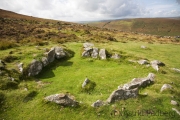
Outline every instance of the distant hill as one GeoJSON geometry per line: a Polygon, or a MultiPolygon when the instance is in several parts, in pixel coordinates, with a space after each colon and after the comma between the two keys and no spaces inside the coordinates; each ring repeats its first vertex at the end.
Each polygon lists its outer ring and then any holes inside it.
{"type": "MultiPolygon", "coordinates": [[[[18,19],[23,19],[32,20],[36,19],[37,21],[37,18],[30,16],[28,16],[20,14],[13,12],[1,9],[0,10],[0,18],[9,18],[13,19],[11,18],[18,19]]],[[[40,19],[40,18],[39,17],[39,19],[40,19]]],[[[41,18],[41,20],[42,20],[42,19],[41,18]]]]}
{"type": "Polygon", "coordinates": [[[157,35],[168,36],[176,36],[180,35],[180,17],[176,17],[178,18],[145,18],[127,19],[118,20],[104,21],[93,22],[87,23],[90,25],[99,27],[103,28],[114,29],[121,31],[135,32],[149,34],[157,35]]]}

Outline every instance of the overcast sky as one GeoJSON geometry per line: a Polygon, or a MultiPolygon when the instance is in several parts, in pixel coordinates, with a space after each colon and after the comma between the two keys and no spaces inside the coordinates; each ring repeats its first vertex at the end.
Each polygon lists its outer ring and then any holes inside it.
{"type": "Polygon", "coordinates": [[[38,17],[52,19],[67,21],[81,21],[100,20],[111,19],[128,18],[149,17],[171,17],[180,16],[180,0],[0,0],[0,8],[3,9],[13,11],[17,13],[38,17]]]}

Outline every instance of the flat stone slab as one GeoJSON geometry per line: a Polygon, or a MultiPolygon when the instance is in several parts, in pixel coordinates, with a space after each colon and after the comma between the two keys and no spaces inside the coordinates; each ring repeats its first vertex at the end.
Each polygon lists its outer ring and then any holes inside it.
{"type": "Polygon", "coordinates": [[[130,98],[134,98],[138,96],[138,88],[133,89],[129,90],[126,90],[122,88],[119,89],[114,91],[113,91],[107,100],[108,103],[112,103],[116,101],[129,99],[130,98]]]}
{"type": "Polygon", "coordinates": [[[154,81],[155,75],[153,73],[149,73],[147,77],[143,78],[134,78],[130,83],[124,84],[123,89],[129,90],[132,89],[136,88],[145,87],[149,85],[154,83],[154,81]]]}
{"type": "Polygon", "coordinates": [[[160,92],[162,92],[168,89],[172,89],[172,86],[168,84],[164,84],[161,88],[160,92]]]}
{"type": "Polygon", "coordinates": [[[61,93],[60,94],[56,94],[45,97],[44,99],[47,101],[53,102],[60,105],[65,106],[73,106],[71,107],[76,106],[79,105],[77,104],[79,103],[72,98],[74,97],[67,94],[61,93]]]}

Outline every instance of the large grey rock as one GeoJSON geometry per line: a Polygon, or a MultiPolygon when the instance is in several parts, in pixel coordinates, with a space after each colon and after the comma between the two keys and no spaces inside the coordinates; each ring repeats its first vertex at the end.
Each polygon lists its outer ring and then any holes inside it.
{"type": "Polygon", "coordinates": [[[116,101],[130,99],[128,98],[133,98],[138,96],[138,88],[133,89],[129,90],[126,90],[122,88],[119,89],[114,91],[113,91],[107,100],[108,103],[112,103],[116,101]]]}
{"type": "Polygon", "coordinates": [[[93,48],[94,44],[90,43],[85,43],[83,44],[84,50],[82,54],[82,57],[90,57],[93,50],[93,48]]]}
{"type": "Polygon", "coordinates": [[[103,60],[106,59],[106,50],[104,49],[100,49],[99,53],[99,57],[103,60]]]}
{"type": "Polygon", "coordinates": [[[91,56],[93,58],[98,58],[98,50],[99,52],[98,48],[93,48],[91,56]]]}
{"type": "Polygon", "coordinates": [[[146,60],[141,60],[137,61],[140,65],[148,64],[148,61],[146,60]]]}
{"type": "Polygon", "coordinates": [[[85,48],[84,52],[82,53],[82,57],[90,57],[93,49],[91,48],[85,48]]]}
{"type": "Polygon", "coordinates": [[[60,94],[56,94],[45,97],[44,99],[47,101],[53,102],[60,105],[65,106],[73,106],[71,107],[76,106],[79,104],[78,102],[74,100],[74,97],[67,94],[62,93],[60,94]]]}
{"type": "Polygon", "coordinates": [[[55,48],[53,48],[55,47],[51,48],[49,52],[47,54],[47,58],[49,63],[53,62],[55,59],[55,48]]]}
{"type": "Polygon", "coordinates": [[[143,45],[141,47],[142,49],[146,49],[147,47],[143,45]]]}
{"type": "Polygon", "coordinates": [[[83,47],[86,48],[91,48],[95,45],[92,43],[83,43],[83,47]]]}
{"type": "Polygon", "coordinates": [[[29,66],[28,71],[28,76],[33,76],[38,75],[41,71],[43,67],[43,66],[41,62],[36,60],[33,60],[29,66]]]}
{"type": "Polygon", "coordinates": [[[152,63],[150,64],[157,64],[159,66],[164,66],[166,65],[162,62],[158,60],[154,60],[150,62],[152,63]]]}
{"type": "Polygon", "coordinates": [[[62,47],[55,47],[55,55],[57,59],[59,59],[65,57],[66,57],[66,53],[62,47]]]}
{"type": "Polygon", "coordinates": [[[98,100],[91,105],[93,107],[99,107],[104,105],[104,102],[100,100],[98,100]]]}
{"type": "Polygon", "coordinates": [[[120,55],[116,53],[114,55],[113,54],[111,58],[116,59],[120,59],[120,55]]]}
{"type": "Polygon", "coordinates": [[[157,71],[159,71],[159,66],[164,66],[166,65],[162,62],[158,60],[154,60],[150,62],[150,63],[152,67],[153,68],[157,71]]]}
{"type": "Polygon", "coordinates": [[[130,83],[124,84],[123,89],[129,90],[132,89],[136,88],[145,87],[149,85],[154,83],[154,81],[155,75],[153,73],[149,73],[147,77],[143,78],[134,78],[130,83]]]}
{"type": "Polygon", "coordinates": [[[19,63],[17,66],[20,72],[22,73],[23,71],[23,63],[19,63]]]}
{"type": "Polygon", "coordinates": [[[93,48],[89,47],[85,48],[84,47],[84,51],[89,51],[90,52],[91,51],[92,53],[93,48]]]}
{"type": "Polygon", "coordinates": [[[176,101],[172,100],[171,99],[171,104],[177,106],[178,104],[176,101]]]}
{"type": "Polygon", "coordinates": [[[83,83],[82,85],[82,89],[83,88],[91,81],[87,78],[86,78],[83,83]]]}
{"type": "Polygon", "coordinates": [[[161,88],[160,92],[162,92],[168,89],[172,89],[172,86],[168,84],[164,84],[161,88]]]}
{"type": "Polygon", "coordinates": [[[41,61],[42,61],[44,67],[48,65],[49,63],[47,57],[42,57],[41,61]]]}

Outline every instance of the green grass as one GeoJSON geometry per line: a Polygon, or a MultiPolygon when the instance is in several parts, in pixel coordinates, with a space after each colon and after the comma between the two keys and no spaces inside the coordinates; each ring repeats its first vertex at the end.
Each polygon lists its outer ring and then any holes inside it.
{"type": "MultiPolygon", "coordinates": [[[[180,99],[178,97],[180,94],[179,86],[180,88],[180,74],[173,72],[169,68],[173,67],[180,68],[179,60],[180,58],[180,53],[178,55],[179,45],[167,44],[159,44],[157,43],[151,44],[143,42],[128,42],[126,43],[117,42],[101,43],[95,43],[95,46],[109,50],[121,53],[123,57],[122,60],[103,60],[87,58],[82,58],[81,55],[82,43],[64,43],[65,46],[75,52],[74,57],[64,61],[64,60],[57,61],[51,64],[51,67],[44,68],[44,70],[37,76],[31,80],[26,80],[21,82],[18,89],[14,90],[8,90],[4,91],[6,98],[3,106],[0,112],[0,119],[15,120],[30,120],[28,119],[37,120],[55,120],[59,119],[68,120],[75,119],[82,120],[87,119],[91,120],[118,119],[133,119],[137,120],[142,119],[146,120],[159,119],[170,119],[175,120],[180,117],[170,109],[175,106],[170,105],[171,96],[175,96],[174,100],[180,103],[180,99]],[[151,72],[156,74],[156,79],[155,84],[152,85],[140,90],[140,97],[121,101],[105,106],[98,108],[92,108],[90,105],[98,99],[105,101],[113,91],[117,89],[117,87],[131,81],[134,77],[146,77],[151,72]],[[77,101],[81,102],[79,107],[73,108],[65,108],[52,103],[47,103],[42,99],[47,95],[68,92],[74,96],[77,101]],[[139,58],[145,58],[149,60],[157,59],[165,63],[165,67],[160,68],[161,70],[166,72],[166,75],[161,72],[157,72],[150,67],[149,68],[133,63],[128,62],[129,59],[137,59],[139,58]],[[81,92],[79,88],[80,88],[86,76],[92,81],[96,83],[95,89],[87,93],[85,92],[81,92]],[[163,84],[174,82],[173,86],[174,90],[164,93],[160,93],[160,89],[163,84]],[[173,113],[170,115],[152,116],[148,115],[143,111],[147,112],[152,111],[159,111],[173,113]],[[38,79],[42,81],[44,85],[39,85],[34,81],[38,79]],[[129,113],[138,111],[139,109],[143,114],[136,113],[136,116],[129,113]],[[141,45],[144,45],[151,49],[145,50],[140,48],[141,45]],[[148,93],[148,96],[143,96],[142,93],[148,93]],[[124,107],[126,108],[124,112],[121,111],[124,107]],[[117,110],[115,116],[113,110],[117,110]],[[24,87],[29,90],[25,92],[24,87]],[[125,116],[120,116],[122,112],[125,116]],[[30,96],[27,101],[25,100],[30,96]]],[[[23,62],[29,62],[32,58],[32,52],[36,51],[39,55],[42,51],[35,50],[34,46],[27,46],[25,47],[20,47],[23,54],[19,56],[23,62]]],[[[15,49],[11,49],[0,52],[1,55],[15,49]]],[[[52,47],[53,43],[45,47],[52,47]]],[[[14,55],[18,55],[15,52],[14,55]]],[[[180,110],[177,106],[176,108],[180,110]]]]}

